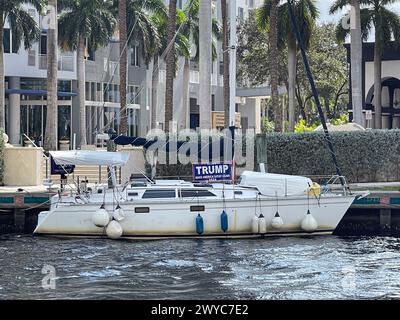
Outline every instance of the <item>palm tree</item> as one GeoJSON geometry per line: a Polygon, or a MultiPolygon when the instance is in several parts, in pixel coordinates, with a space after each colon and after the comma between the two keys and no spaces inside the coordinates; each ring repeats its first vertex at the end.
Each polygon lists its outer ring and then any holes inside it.
{"type": "Polygon", "coordinates": [[[200,99],[199,103],[200,123],[200,129],[211,129],[211,74],[212,46],[211,47],[212,32],[211,1],[200,1],[199,6],[199,76],[200,80],[199,89],[199,95],[200,99]]]}
{"type": "MultiPolygon", "coordinates": [[[[154,17],[163,17],[164,21],[168,21],[167,17],[166,6],[162,0],[127,0],[127,29],[130,36],[128,40],[128,46],[132,47],[139,44],[141,50],[141,54],[146,64],[149,64],[155,52],[160,45],[161,38],[157,23],[154,17]]],[[[151,111],[151,116],[153,119],[153,111],[151,111]]],[[[163,29],[167,29],[165,25],[163,29]]]]}
{"type": "MultiPolygon", "coordinates": [[[[163,57],[165,61],[169,45],[167,38],[168,20],[169,18],[165,11],[155,11],[151,18],[152,22],[156,29],[157,30],[153,33],[158,35],[158,40],[153,42],[152,47],[148,49],[151,54],[153,61],[152,83],[151,114],[151,128],[155,128],[156,124],[158,101],[159,70],[158,66],[160,57],[163,57]]],[[[178,32],[175,37],[174,44],[175,56],[174,60],[177,61],[177,56],[190,57],[189,45],[189,41],[182,32],[178,32]]],[[[186,18],[184,12],[178,8],[176,11],[176,27],[177,31],[180,29],[186,18]]],[[[175,76],[175,70],[174,72],[174,78],[175,76]]]]}
{"type": "Polygon", "coordinates": [[[112,11],[112,5],[111,1],[105,0],[64,0],[59,2],[62,11],[59,17],[59,42],[62,48],[66,50],[77,50],[77,67],[78,89],[80,112],[80,123],[81,145],[87,144],[86,135],[85,84],[85,51],[86,43],[95,50],[99,47],[107,45],[113,33],[115,25],[115,20],[112,11]]]}
{"type": "MultiPolygon", "coordinates": [[[[199,52],[198,48],[200,47],[199,40],[199,4],[200,6],[199,0],[189,0],[184,8],[185,16],[185,20],[182,27],[181,32],[188,40],[197,47],[196,54],[193,58],[197,61],[199,60],[199,52]]],[[[189,125],[189,112],[190,114],[189,105],[190,67],[190,55],[182,55],[185,57],[184,68],[184,76],[183,105],[183,111],[185,115],[185,122],[187,128],[189,125]]],[[[211,45],[212,55],[212,61],[217,60],[217,41],[221,40],[222,35],[221,26],[217,19],[213,18],[212,21],[212,41],[211,45]]],[[[228,93],[229,91],[229,82],[228,84],[228,93]]]]}
{"type": "Polygon", "coordinates": [[[351,100],[353,112],[353,121],[363,126],[364,126],[364,120],[362,112],[363,107],[362,86],[362,58],[362,37],[360,11],[360,0],[351,0],[349,1],[336,2],[331,6],[330,13],[332,14],[343,8],[349,2],[351,6],[350,19],[351,49],[351,89],[352,95],[351,100]]]}
{"type": "MultiPolygon", "coordinates": [[[[295,96],[297,61],[297,51],[298,49],[295,36],[293,32],[288,9],[288,3],[284,2],[278,8],[278,50],[287,45],[288,51],[288,102],[289,124],[289,131],[293,133],[295,124],[295,96]]],[[[313,27],[318,16],[318,11],[315,0],[298,0],[294,2],[294,11],[297,25],[298,25],[304,41],[305,48],[309,47],[313,27]]],[[[267,28],[270,17],[272,0],[265,0],[263,6],[257,11],[257,21],[259,26],[263,29],[267,28]]]]}
{"type": "Polygon", "coordinates": [[[353,120],[354,122],[364,126],[364,119],[362,111],[363,107],[362,86],[362,57],[362,41],[361,30],[360,7],[360,0],[351,0],[351,4],[353,13],[349,19],[352,19],[351,24],[351,74],[352,98],[353,120]]]}
{"type": "Polygon", "coordinates": [[[229,122],[230,118],[229,114],[230,108],[229,109],[230,98],[229,75],[229,62],[230,64],[229,55],[229,34],[228,21],[227,4],[227,0],[221,0],[222,25],[223,41],[223,90],[224,104],[225,124],[225,128],[229,128],[230,124],[229,122]]]}
{"type": "MultiPolygon", "coordinates": [[[[360,0],[360,4],[364,7],[360,11],[360,20],[362,39],[366,40],[373,26],[375,30],[374,63],[374,89],[375,129],[379,129],[382,128],[382,106],[381,95],[382,87],[381,83],[382,71],[382,56],[384,48],[387,47],[393,38],[398,44],[400,41],[400,17],[386,7],[396,1],[390,0],[360,0]]],[[[348,28],[344,28],[341,22],[337,26],[337,39],[343,42],[349,32],[348,28]]],[[[349,0],[338,0],[331,6],[331,12],[335,12],[352,2],[349,0]]]]}
{"type": "Polygon", "coordinates": [[[283,127],[282,114],[282,110],[279,102],[278,81],[278,65],[276,62],[278,58],[278,40],[277,36],[278,24],[278,6],[279,0],[271,0],[271,5],[269,27],[269,34],[270,56],[269,62],[270,68],[271,95],[272,105],[274,109],[275,119],[275,132],[282,132],[283,127]]]}
{"type": "Polygon", "coordinates": [[[57,17],[57,0],[48,0],[48,5],[50,8],[50,15],[49,17],[50,21],[47,33],[47,104],[46,123],[44,145],[45,150],[57,150],[57,141],[58,131],[57,133],[58,97],[57,93],[58,79],[57,75],[58,69],[58,60],[57,17]]]}
{"type": "Polygon", "coordinates": [[[43,10],[44,0],[2,0],[0,3],[0,130],[5,130],[5,97],[4,58],[4,48],[3,44],[4,26],[7,21],[10,25],[11,31],[13,35],[14,44],[18,50],[23,39],[25,49],[28,49],[39,39],[40,31],[36,22],[28,13],[22,5],[25,4],[31,4],[39,12],[43,10]]]}
{"type": "Polygon", "coordinates": [[[164,121],[165,123],[164,130],[169,133],[169,127],[170,123],[173,119],[173,107],[174,85],[174,81],[176,65],[175,56],[175,49],[174,40],[176,29],[176,0],[169,0],[169,17],[167,31],[168,29],[168,46],[166,60],[166,76],[165,99],[165,114],[164,121]]]}

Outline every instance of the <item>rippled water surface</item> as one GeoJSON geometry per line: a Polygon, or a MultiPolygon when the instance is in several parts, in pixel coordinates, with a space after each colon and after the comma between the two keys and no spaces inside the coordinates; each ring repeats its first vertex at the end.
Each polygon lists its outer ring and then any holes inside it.
{"type": "Polygon", "coordinates": [[[152,241],[120,241],[84,239],[63,240],[25,236],[5,236],[0,238],[0,299],[203,299],[299,299],[400,298],[400,239],[376,237],[370,238],[307,237],[248,240],[174,240],[152,241]],[[42,288],[43,266],[53,266],[56,273],[54,290],[42,288]]]}

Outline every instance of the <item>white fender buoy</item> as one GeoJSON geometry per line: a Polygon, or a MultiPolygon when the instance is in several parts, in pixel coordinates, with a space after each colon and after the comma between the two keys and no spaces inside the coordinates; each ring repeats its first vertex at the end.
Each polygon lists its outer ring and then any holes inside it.
{"type": "Polygon", "coordinates": [[[106,229],[106,233],[109,238],[113,239],[117,239],[121,237],[123,232],[123,230],[121,226],[117,221],[113,220],[108,224],[108,225],[106,229]]]}
{"type": "Polygon", "coordinates": [[[123,209],[118,205],[114,211],[113,214],[113,218],[117,221],[123,221],[121,220],[125,219],[125,213],[123,209]]]}
{"type": "Polygon", "coordinates": [[[275,229],[280,229],[283,225],[284,224],[283,220],[280,216],[278,212],[277,211],[275,215],[272,219],[271,222],[271,226],[275,229]]]}
{"type": "Polygon", "coordinates": [[[266,220],[262,214],[261,213],[258,219],[259,227],[259,233],[262,234],[266,234],[267,232],[267,227],[266,220]]]}
{"type": "Polygon", "coordinates": [[[316,220],[312,215],[308,209],[308,211],[306,215],[303,219],[301,223],[301,227],[304,231],[311,232],[315,231],[318,227],[318,224],[316,220]]]}
{"type": "Polygon", "coordinates": [[[107,226],[110,221],[110,217],[109,214],[105,208],[103,204],[92,216],[92,222],[98,227],[103,227],[107,226]]]}
{"type": "Polygon", "coordinates": [[[258,216],[254,215],[252,219],[252,233],[257,234],[259,233],[259,223],[258,219],[259,220],[258,216]]]}

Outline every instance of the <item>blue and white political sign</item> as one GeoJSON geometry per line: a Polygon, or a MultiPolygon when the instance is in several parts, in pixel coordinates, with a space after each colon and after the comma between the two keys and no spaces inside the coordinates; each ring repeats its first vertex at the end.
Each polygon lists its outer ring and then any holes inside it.
{"type": "Polygon", "coordinates": [[[232,164],[220,163],[216,164],[192,164],[193,178],[194,181],[221,181],[232,180],[232,164]]]}

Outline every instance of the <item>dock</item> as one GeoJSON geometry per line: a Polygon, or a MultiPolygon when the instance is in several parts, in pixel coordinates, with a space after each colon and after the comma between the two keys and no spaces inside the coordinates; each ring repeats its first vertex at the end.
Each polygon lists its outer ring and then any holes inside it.
{"type": "MultiPolygon", "coordinates": [[[[399,190],[374,190],[367,196],[361,199],[355,200],[336,229],[334,234],[340,236],[367,236],[371,235],[400,236],[400,183],[383,184],[365,184],[353,186],[353,190],[367,190],[372,187],[376,189],[382,188],[383,189],[390,188],[399,190]]],[[[38,214],[42,211],[48,210],[50,206],[50,198],[57,193],[57,189],[48,189],[44,186],[37,186],[33,187],[0,187],[0,234],[21,233],[29,234],[32,233],[37,224],[38,214]]]]}
{"type": "Polygon", "coordinates": [[[0,187],[0,234],[15,233],[32,233],[37,223],[38,215],[41,211],[48,210],[50,206],[50,198],[58,192],[53,189],[49,191],[45,186],[28,186],[26,187],[0,187]]]}

